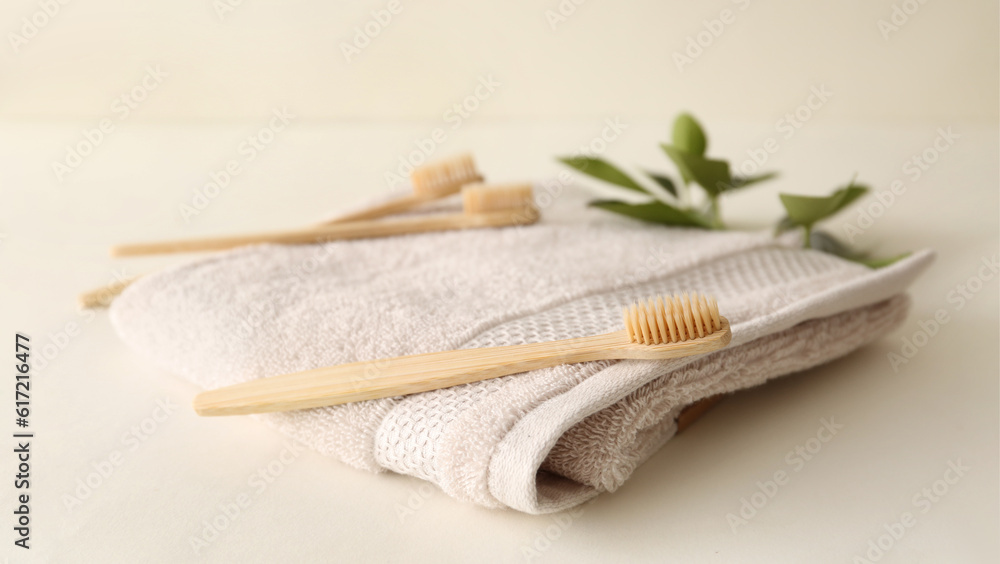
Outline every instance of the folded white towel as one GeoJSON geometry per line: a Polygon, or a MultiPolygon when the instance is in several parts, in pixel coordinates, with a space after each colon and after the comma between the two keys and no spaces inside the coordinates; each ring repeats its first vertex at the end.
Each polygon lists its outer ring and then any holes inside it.
{"type": "Polygon", "coordinates": [[[491,507],[510,507],[530,513],[556,512],[621,486],[634,469],[674,435],[679,410],[700,398],[753,385],[830,360],[875,339],[902,321],[908,305],[902,292],[933,259],[928,250],[877,271],[818,252],[798,249],[765,233],[711,232],[653,226],[586,209],[579,194],[568,192],[547,206],[540,224],[525,227],[448,232],[302,246],[258,245],[215,255],[136,281],[112,304],[111,318],[122,340],[162,365],[206,388],[336,364],[448,349],[508,345],[591,335],[621,329],[620,306],[655,294],[696,291],[713,294],[732,323],[733,341],[728,348],[703,357],[663,361],[599,362],[562,366],[404,397],[256,417],[318,450],[363,470],[402,472],[434,482],[452,497],[491,507]]]}

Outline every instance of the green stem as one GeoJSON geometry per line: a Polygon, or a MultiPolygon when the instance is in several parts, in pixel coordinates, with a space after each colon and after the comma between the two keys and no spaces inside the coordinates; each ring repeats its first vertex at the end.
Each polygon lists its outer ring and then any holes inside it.
{"type": "Polygon", "coordinates": [[[812,226],[810,225],[803,226],[804,232],[804,248],[809,249],[811,248],[811,238],[812,226]]]}
{"type": "Polygon", "coordinates": [[[724,229],[724,225],[721,218],[720,209],[717,196],[709,196],[710,203],[710,207],[712,216],[712,220],[713,228],[718,229],[724,229]]]}

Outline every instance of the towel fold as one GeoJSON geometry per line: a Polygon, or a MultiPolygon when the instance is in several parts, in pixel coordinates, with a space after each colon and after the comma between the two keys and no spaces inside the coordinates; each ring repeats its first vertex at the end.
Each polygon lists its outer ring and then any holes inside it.
{"type": "Polygon", "coordinates": [[[620,306],[653,295],[692,291],[714,294],[733,327],[732,345],[706,356],[665,361],[605,361],[561,366],[409,396],[254,417],[321,452],[363,470],[401,472],[433,482],[456,499],[539,514],[565,509],[622,486],[634,469],[674,436],[678,412],[701,398],[751,386],[831,360],[878,338],[903,321],[909,303],[903,291],[933,258],[927,250],[877,271],[819,252],[797,248],[766,233],[718,232],[651,226],[585,208],[581,196],[569,190],[543,210],[543,221],[532,226],[447,232],[301,246],[260,245],[218,254],[137,280],[112,304],[111,319],[122,340],[165,368],[207,388],[330,365],[450,349],[508,345],[587,336],[621,329],[620,306]]]}

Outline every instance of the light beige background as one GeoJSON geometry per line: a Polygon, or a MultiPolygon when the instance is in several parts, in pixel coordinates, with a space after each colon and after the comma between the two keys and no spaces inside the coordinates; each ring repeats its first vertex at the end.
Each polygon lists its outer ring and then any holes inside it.
{"type": "Polygon", "coordinates": [[[998,4],[991,0],[849,0],[837,2],[797,2],[773,0],[713,0],[708,2],[577,0],[514,0],[476,4],[457,0],[394,0],[397,12],[377,33],[349,63],[343,49],[390,1],[328,2],[317,0],[185,0],[127,3],[111,0],[67,1],[52,18],[36,15],[53,0],[5,0],[0,12],[0,119],[90,118],[107,115],[114,99],[136,86],[151,61],[169,75],[161,90],[134,113],[133,120],[252,120],[283,104],[305,120],[436,120],[473,91],[480,77],[491,75],[502,85],[475,113],[475,119],[562,119],[617,115],[636,120],[667,120],[683,107],[715,119],[773,121],[795,106],[813,85],[823,84],[836,93],[837,103],[824,112],[823,120],[859,122],[996,122],[998,114],[998,4]],[[699,34],[707,47],[679,71],[673,53],[683,54],[699,34]],[[32,38],[22,19],[46,21],[32,38]],[[891,25],[895,6],[898,31],[880,31],[880,20],[891,25]],[[705,21],[722,33],[708,37],[705,21]]]}

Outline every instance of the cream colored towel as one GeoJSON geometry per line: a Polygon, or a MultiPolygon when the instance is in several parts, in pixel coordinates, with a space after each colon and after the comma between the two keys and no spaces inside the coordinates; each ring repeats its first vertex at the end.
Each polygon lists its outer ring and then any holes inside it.
{"type": "Polygon", "coordinates": [[[702,397],[752,386],[836,358],[878,338],[903,320],[908,305],[903,291],[933,258],[927,250],[877,272],[823,253],[795,248],[764,233],[712,232],[652,226],[586,208],[580,195],[568,192],[543,209],[544,221],[527,227],[449,232],[303,246],[253,246],[215,255],[136,281],[114,302],[110,316],[123,341],[166,368],[206,388],[334,364],[450,349],[518,344],[591,335],[621,329],[620,306],[655,294],[696,291],[714,294],[733,327],[732,345],[708,356],[667,361],[598,362],[563,366],[399,398],[255,417],[321,452],[365,471],[394,471],[430,480],[456,499],[533,513],[559,511],[621,486],[633,470],[674,435],[679,410],[702,397]]]}

